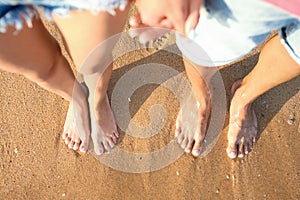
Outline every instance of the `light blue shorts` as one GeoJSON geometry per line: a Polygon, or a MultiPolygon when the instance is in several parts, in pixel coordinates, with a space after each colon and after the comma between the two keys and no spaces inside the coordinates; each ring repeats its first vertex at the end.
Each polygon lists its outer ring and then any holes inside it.
{"type": "Polygon", "coordinates": [[[248,53],[264,41],[269,34],[274,30],[279,29],[279,33],[282,39],[281,41],[293,59],[300,64],[300,20],[281,10],[263,1],[257,0],[206,0],[203,8],[201,8],[200,20],[195,30],[190,32],[187,38],[177,34],[176,37],[178,47],[187,58],[198,65],[211,67],[228,64],[240,58],[248,53]]]}
{"type": "Polygon", "coordinates": [[[12,26],[16,28],[16,32],[22,29],[23,23],[20,17],[21,16],[25,19],[25,23],[30,27],[32,26],[32,17],[34,16],[38,17],[38,15],[35,8],[42,8],[47,19],[52,20],[52,14],[54,13],[60,16],[68,16],[70,10],[88,10],[94,13],[101,11],[106,11],[114,15],[115,13],[115,9],[119,9],[121,10],[125,9],[128,0],[0,0],[0,33],[5,33],[7,26],[12,26]]]}

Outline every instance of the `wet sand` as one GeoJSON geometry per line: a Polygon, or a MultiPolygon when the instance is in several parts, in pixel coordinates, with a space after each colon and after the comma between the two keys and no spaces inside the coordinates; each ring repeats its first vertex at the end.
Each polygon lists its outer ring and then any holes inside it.
{"type": "MultiPolygon", "coordinates": [[[[228,123],[228,114],[223,130],[217,143],[209,154],[203,158],[196,158],[184,153],[177,161],[162,169],[154,172],[133,174],[119,171],[106,166],[89,154],[83,155],[68,149],[61,139],[61,135],[68,106],[67,102],[55,95],[48,92],[21,76],[5,72],[0,72],[0,108],[1,112],[0,119],[0,199],[273,199],[300,199],[300,83],[300,77],[273,89],[261,97],[255,102],[254,106],[259,122],[259,139],[254,149],[249,155],[242,159],[230,160],[226,155],[226,134],[228,123]]],[[[132,152],[150,152],[163,146],[172,139],[175,126],[175,121],[179,108],[178,102],[172,93],[161,86],[149,84],[135,91],[129,103],[130,112],[135,121],[145,126],[149,121],[148,109],[151,104],[163,104],[168,114],[168,119],[160,133],[148,140],[137,139],[126,135],[122,132],[123,139],[118,146],[132,152]]],[[[118,80],[131,69],[142,64],[151,62],[160,63],[170,66],[184,74],[182,59],[178,56],[162,52],[141,50],[118,59],[115,64],[109,91],[110,96],[118,80]]],[[[221,70],[228,101],[231,84],[245,75],[256,64],[258,54],[254,52],[246,58],[226,68],[221,70]]]]}

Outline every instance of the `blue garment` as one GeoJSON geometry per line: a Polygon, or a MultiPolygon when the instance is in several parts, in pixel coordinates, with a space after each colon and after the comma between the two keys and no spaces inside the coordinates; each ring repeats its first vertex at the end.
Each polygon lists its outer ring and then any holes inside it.
{"type": "Polygon", "coordinates": [[[281,41],[293,59],[300,64],[300,20],[280,9],[272,5],[260,0],[206,0],[204,6],[200,11],[200,20],[195,30],[190,32],[189,37],[183,37],[177,34],[177,44],[179,48],[186,57],[198,65],[211,67],[228,64],[242,57],[264,41],[269,34],[274,30],[279,29],[279,33],[282,39],[281,41]]]}
{"type": "Polygon", "coordinates": [[[45,15],[47,19],[52,20],[52,14],[54,13],[60,16],[68,16],[70,10],[89,10],[93,13],[96,13],[100,11],[106,11],[114,15],[115,13],[115,9],[123,10],[126,6],[128,0],[0,0],[0,33],[5,33],[7,25],[14,26],[17,32],[23,28],[23,23],[20,17],[21,16],[25,19],[25,23],[30,27],[32,26],[32,17],[38,15],[35,8],[42,8],[45,15]]]}

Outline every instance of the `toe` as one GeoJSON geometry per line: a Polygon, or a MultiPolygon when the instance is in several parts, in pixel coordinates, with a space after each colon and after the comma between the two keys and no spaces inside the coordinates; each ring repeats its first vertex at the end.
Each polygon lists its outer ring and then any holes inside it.
{"type": "Polygon", "coordinates": [[[192,150],[192,155],[197,157],[198,156],[200,155],[201,151],[201,143],[197,142],[196,141],[192,150]]]}
{"type": "Polygon", "coordinates": [[[73,147],[73,150],[77,151],[79,149],[80,143],[76,142],[75,143],[73,147]]]}
{"type": "Polygon", "coordinates": [[[196,140],[194,146],[192,150],[192,154],[197,157],[198,156],[200,155],[201,150],[201,146],[202,142],[197,141],[199,142],[197,142],[196,140]]]}
{"type": "Polygon", "coordinates": [[[190,139],[185,149],[186,154],[187,153],[190,153],[191,152],[194,145],[194,139],[190,139]]]}
{"type": "Polygon", "coordinates": [[[244,146],[244,151],[245,155],[248,155],[249,151],[249,144],[245,145],[244,146]]]}
{"type": "Polygon", "coordinates": [[[244,145],[243,144],[239,144],[238,147],[238,156],[239,158],[243,158],[244,156],[244,147],[243,149],[244,145]]]}
{"type": "Polygon", "coordinates": [[[73,149],[73,147],[75,143],[74,141],[70,141],[68,145],[69,150],[70,149],[73,149]]]}
{"type": "Polygon", "coordinates": [[[228,147],[226,150],[228,157],[232,159],[236,158],[237,154],[237,151],[232,149],[234,148],[232,147],[228,147]]]}
{"type": "MultiPolygon", "coordinates": [[[[238,154],[237,151],[238,151],[237,148],[237,134],[234,133],[235,129],[231,130],[231,129],[233,125],[229,127],[228,138],[228,145],[226,150],[228,157],[232,159],[236,158],[237,154],[238,154]]],[[[234,126],[233,128],[235,128],[234,126]]]]}
{"type": "Polygon", "coordinates": [[[118,138],[116,137],[112,137],[111,140],[112,140],[114,145],[116,145],[118,140],[118,138]]]}
{"type": "Polygon", "coordinates": [[[81,141],[79,137],[74,137],[76,138],[72,139],[75,143],[81,143],[81,141]]]}
{"type": "Polygon", "coordinates": [[[89,139],[85,138],[84,137],[81,141],[81,143],[79,149],[81,152],[86,153],[88,149],[89,145],[89,139]]]}
{"type": "Polygon", "coordinates": [[[73,134],[73,136],[71,138],[72,141],[76,143],[80,143],[81,140],[80,139],[77,135],[78,134],[73,134]]]}
{"type": "Polygon", "coordinates": [[[236,158],[237,154],[237,145],[235,141],[236,140],[229,140],[228,142],[228,146],[226,150],[228,157],[232,159],[236,158]]]}
{"type": "Polygon", "coordinates": [[[70,143],[71,139],[70,137],[66,137],[65,142],[66,146],[67,145],[70,143]]]}
{"type": "Polygon", "coordinates": [[[192,150],[192,155],[196,157],[200,156],[201,150],[201,149],[197,150],[192,150]]]}
{"type": "Polygon", "coordinates": [[[100,155],[104,153],[104,149],[102,143],[98,143],[100,144],[94,144],[94,152],[97,154],[95,155],[100,155]]]}
{"type": "Polygon", "coordinates": [[[188,138],[184,138],[180,145],[182,149],[185,149],[188,143],[188,138]]]}
{"type": "Polygon", "coordinates": [[[111,151],[111,147],[108,141],[109,140],[105,140],[104,142],[103,140],[103,145],[106,151],[109,152],[111,151]]]}
{"type": "Polygon", "coordinates": [[[256,138],[254,136],[252,140],[253,144],[256,143],[256,138]]]}
{"type": "Polygon", "coordinates": [[[179,145],[180,144],[183,142],[184,138],[184,134],[182,133],[178,135],[180,136],[177,137],[177,141],[179,145]]]}
{"type": "Polygon", "coordinates": [[[179,127],[175,129],[175,137],[178,137],[181,133],[181,128],[179,127]]]}
{"type": "Polygon", "coordinates": [[[248,144],[248,152],[250,152],[253,148],[253,141],[251,139],[248,144]]]}
{"type": "Polygon", "coordinates": [[[117,130],[115,131],[114,132],[113,137],[119,138],[120,136],[120,135],[117,130]]]}
{"type": "Polygon", "coordinates": [[[62,135],[63,140],[65,140],[68,136],[68,134],[69,130],[65,130],[62,135]]]}
{"type": "Polygon", "coordinates": [[[201,151],[201,148],[204,137],[202,134],[196,134],[195,142],[192,150],[192,154],[195,156],[199,156],[201,151]]]}
{"type": "Polygon", "coordinates": [[[67,134],[65,141],[66,139],[68,143],[65,143],[68,145],[72,140],[74,133],[73,135],[73,131],[68,131],[67,134]]]}
{"type": "Polygon", "coordinates": [[[112,139],[107,139],[107,141],[111,149],[114,148],[115,144],[114,140],[111,138],[112,139]]]}

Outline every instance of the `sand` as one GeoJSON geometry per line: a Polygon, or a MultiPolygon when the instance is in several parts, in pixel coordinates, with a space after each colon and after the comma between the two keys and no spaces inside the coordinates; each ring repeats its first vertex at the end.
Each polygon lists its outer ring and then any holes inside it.
{"type": "MultiPolygon", "coordinates": [[[[138,173],[128,173],[113,169],[101,163],[90,154],[83,155],[68,149],[61,138],[68,103],[61,98],[42,89],[22,76],[5,72],[0,72],[0,108],[1,112],[0,119],[0,199],[273,199],[300,199],[300,142],[299,138],[300,130],[300,76],[273,89],[260,97],[254,104],[259,122],[259,139],[254,149],[249,155],[242,159],[230,160],[226,155],[226,134],[228,127],[228,112],[223,130],[216,144],[210,153],[203,158],[195,158],[188,154],[184,154],[176,161],[168,166],[154,172],[138,173]]],[[[153,84],[148,84],[135,91],[130,100],[129,104],[130,112],[136,122],[142,125],[149,123],[149,117],[148,110],[149,106],[158,103],[165,106],[166,111],[169,116],[161,132],[149,139],[140,139],[128,136],[121,132],[122,139],[118,147],[133,152],[149,152],[159,149],[172,139],[175,126],[175,121],[179,108],[178,102],[172,93],[164,87],[153,84]]],[[[119,58],[114,66],[114,70],[108,92],[110,96],[118,80],[130,70],[142,64],[151,62],[165,64],[184,74],[182,59],[178,56],[163,51],[141,50],[119,58]]],[[[251,70],[257,60],[257,53],[254,52],[235,64],[221,70],[228,100],[231,84],[242,77],[251,70]]]]}

